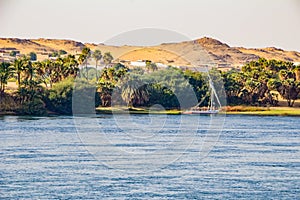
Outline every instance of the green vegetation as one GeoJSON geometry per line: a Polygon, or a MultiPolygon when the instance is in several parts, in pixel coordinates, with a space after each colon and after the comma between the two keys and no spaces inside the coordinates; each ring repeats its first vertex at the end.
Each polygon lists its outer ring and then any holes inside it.
{"type": "Polygon", "coordinates": [[[113,59],[113,57],[110,52],[106,52],[103,57],[103,61],[106,65],[107,67],[110,63],[111,65],[111,63],[113,59]]]}
{"type": "Polygon", "coordinates": [[[83,77],[85,77],[88,81],[88,66],[87,68],[88,62],[89,57],[90,59],[91,54],[91,50],[89,48],[85,47],[84,47],[81,54],[80,55],[78,59],[79,63],[79,64],[84,65],[85,65],[85,72],[87,73],[82,73],[83,77]]]}
{"type": "Polygon", "coordinates": [[[141,68],[130,70],[126,67],[120,64],[114,66],[109,68],[105,68],[101,73],[98,83],[98,89],[103,107],[110,107],[113,103],[113,105],[133,107],[149,107],[158,104],[167,109],[178,109],[191,107],[193,104],[188,104],[189,99],[192,99],[192,93],[187,90],[189,87],[193,92],[193,88],[197,97],[202,98],[207,95],[207,78],[199,72],[185,71],[185,72],[177,68],[171,67],[150,73],[141,68]],[[179,104],[179,99],[188,99],[185,106],[179,104]],[[191,98],[188,98],[190,94],[191,98]]]}
{"type": "Polygon", "coordinates": [[[17,52],[15,51],[11,51],[9,55],[13,57],[15,57],[17,54],[17,52]]]}
{"type": "Polygon", "coordinates": [[[57,113],[64,114],[68,114],[72,113],[72,99],[73,87],[74,79],[72,78],[68,78],[54,85],[52,89],[47,92],[49,92],[47,96],[48,97],[46,100],[47,109],[57,113]]]}
{"type": "Polygon", "coordinates": [[[48,54],[49,57],[59,57],[61,55],[56,51],[53,52],[48,54]]]}
{"type": "Polygon", "coordinates": [[[59,56],[64,55],[68,54],[68,52],[64,50],[58,50],[60,51],[55,51],[47,55],[50,57],[61,57],[59,56]]]}
{"type": "Polygon", "coordinates": [[[225,89],[229,105],[238,105],[243,104],[243,105],[266,106],[277,106],[279,97],[278,94],[284,99],[286,100],[289,107],[294,107],[295,100],[299,99],[300,85],[299,67],[290,62],[271,60],[267,60],[262,58],[257,61],[253,61],[243,67],[241,71],[233,70],[223,73],[223,76],[225,85],[225,89]]]}
{"type": "Polygon", "coordinates": [[[5,89],[5,87],[8,81],[13,75],[13,73],[12,73],[14,69],[13,68],[9,63],[0,63],[0,94],[3,94],[5,89]]]}
{"type": "MultiPolygon", "coordinates": [[[[282,114],[295,115],[300,113],[297,109],[277,109],[273,107],[278,105],[280,98],[286,101],[289,107],[293,107],[300,95],[300,68],[289,62],[261,59],[246,64],[241,71],[233,70],[226,72],[221,72],[216,69],[210,70],[209,74],[170,67],[159,71],[156,64],[147,60],[145,68],[138,68],[130,69],[120,63],[112,65],[113,57],[108,51],[103,54],[99,49],[93,52],[85,46],[77,59],[74,55],[66,55],[55,60],[33,61],[31,57],[16,58],[12,63],[0,63],[0,113],[11,113],[31,115],[43,115],[48,113],[67,114],[72,114],[72,95],[77,92],[85,98],[77,100],[76,105],[83,105],[86,98],[96,102],[87,109],[95,110],[99,113],[117,112],[121,113],[129,109],[130,113],[179,114],[181,110],[195,105],[193,101],[188,101],[183,105],[179,100],[183,98],[190,100],[195,96],[197,101],[202,102],[202,106],[207,106],[210,98],[209,89],[209,78],[213,81],[218,95],[223,96],[220,92],[225,91],[228,104],[234,107],[227,107],[227,112],[234,113],[268,114],[273,115],[282,114]],[[15,80],[18,88],[13,91],[5,91],[9,80],[15,80]],[[96,63],[95,69],[87,66],[89,59],[94,59],[96,63]],[[102,60],[105,66],[101,71],[98,71],[98,63],[102,60]],[[74,79],[80,82],[79,86],[74,90],[74,79]],[[153,110],[154,105],[161,105],[164,109],[153,110]],[[95,96],[91,96],[89,92],[94,92],[95,96]],[[190,89],[195,92],[186,92],[190,89]],[[79,68],[80,63],[84,68],[79,68]]],[[[61,50],[58,54],[65,54],[61,50]]]]}
{"type": "MultiPolygon", "coordinates": [[[[56,91],[60,84],[63,84],[65,79],[75,78],[79,70],[77,61],[73,55],[69,55],[64,58],[59,58],[54,61],[49,60],[32,62],[29,57],[24,57],[16,59],[11,63],[1,63],[0,68],[1,91],[0,94],[1,101],[0,108],[0,112],[13,112],[17,114],[34,115],[43,115],[50,111],[65,114],[68,108],[67,103],[60,107],[54,103],[53,94],[56,91]],[[11,93],[6,93],[5,89],[8,79],[16,77],[18,89],[11,93]]],[[[67,95],[63,94],[59,94],[62,96],[58,96],[56,101],[62,100],[58,98],[63,96],[63,99],[67,99],[67,95]]],[[[73,83],[68,84],[73,86],[73,83]]]]}
{"type": "Polygon", "coordinates": [[[158,68],[156,64],[151,62],[152,61],[147,60],[146,63],[146,67],[145,67],[148,72],[150,71],[154,72],[154,71],[158,70],[158,68]]]}
{"type": "Polygon", "coordinates": [[[36,61],[37,60],[37,56],[35,52],[30,52],[29,55],[29,59],[32,61],[36,61]]]}
{"type": "Polygon", "coordinates": [[[102,58],[102,54],[100,50],[96,49],[92,55],[96,63],[96,67],[95,65],[96,71],[96,80],[98,80],[98,72],[97,74],[98,67],[98,63],[102,58]]]}
{"type": "Polygon", "coordinates": [[[64,55],[67,54],[67,51],[63,50],[59,50],[58,54],[60,55],[64,55]]]}

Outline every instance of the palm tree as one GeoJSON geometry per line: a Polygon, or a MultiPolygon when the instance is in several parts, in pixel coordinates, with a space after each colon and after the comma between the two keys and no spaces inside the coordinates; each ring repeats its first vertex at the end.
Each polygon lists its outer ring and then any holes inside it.
{"type": "Polygon", "coordinates": [[[145,103],[149,100],[149,93],[147,85],[141,81],[138,77],[134,76],[126,76],[121,82],[120,86],[121,90],[121,95],[122,99],[126,102],[129,107],[135,106],[137,105],[141,105],[145,103]]]}
{"type": "Polygon", "coordinates": [[[82,52],[79,57],[78,60],[80,63],[81,64],[85,64],[86,74],[86,78],[88,81],[88,71],[87,66],[88,62],[87,62],[91,55],[91,51],[90,48],[86,47],[85,46],[82,50],[82,52]]]}
{"type": "Polygon", "coordinates": [[[17,81],[18,89],[20,89],[21,79],[21,73],[22,73],[24,68],[25,68],[27,60],[26,57],[22,57],[24,58],[15,59],[13,63],[12,62],[12,67],[13,67],[17,75],[17,81]]]}
{"type": "Polygon", "coordinates": [[[298,97],[300,93],[300,82],[295,79],[297,78],[291,78],[288,72],[286,71],[281,71],[280,75],[278,76],[281,78],[274,79],[270,79],[269,84],[270,88],[273,89],[277,90],[280,95],[286,100],[289,107],[293,107],[295,101],[298,97]]]}
{"type": "Polygon", "coordinates": [[[0,64],[0,94],[3,94],[5,90],[5,87],[9,78],[11,78],[13,76],[13,72],[14,70],[12,66],[11,67],[10,63],[8,63],[4,62],[0,64]]]}
{"type": "Polygon", "coordinates": [[[129,69],[124,66],[119,66],[116,68],[115,66],[111,68],[106,68],[103,70],[101,72],[98,83],[98,91],[100,95],[102,104],[102,106],[106,107],[111,105],[111,97],[114,90],[118,81],[127,73],[128,70],[129,69]]]}
{"type": "Polygon", "coordinates": [[[47,81],[49,81],[50,88],[52,88],[53,84],[54,82],[55,84],[56,75],[55,70],[56,72],[56,67],[54,62],[50,60],[46,60],[44,61],[43,62],[44,69],[45,71],[45,77],[47,77],[47,81]]]}
{"type": "Polygon", "coordinates": [[[107,66],[112,63],[113,57],[110,52],[106,52],[103,57],[103,60],[106,66],[107,66]]]}
{"type": "MultiPolygon", "coordinates": [[[[46,60],[42,62],[35,62],[31,64],[33,64],[36,71],[36,73],[38,81],[44,84],[47,89],[48,87],[48,82],[50,82],[49,77],[49,63],[52,61],[48,60],[46,60]]],[[[52,87],[51,83],[50,86],[51,87],[52,87]]]]}
{"type": "Polygon", "coordinates": [[[24,69],[24,75],[25,73],[24,78],[26,80],[32,81],[35,74],[35,68],[31,61],[29,59],[24,69]]]}
{"type": "Polygon", "coordinates": [[[63,59],[63,67],[64,65],[63,73],[64,79],[70,76],[74,77],[76,76],[78,71],[79,71],[78,64],[77,60],[76,60],[74,55],[69,55],[63,59]]]}
{"type": "Polygon", "coordinates": [[[300,81],[300,65],[297,66],[296,65],[294,70],[295,76],[297,81],[300,81]]]}
{"type": "Polygon", "coordinates": [[[106,81],[101,81],[101,79],[98,83],[98,91],[100,95],[101,101],[102,106],[105,107],[111,106],[111,99],[112,93],[115,87],[112,82],[106,81]]]}
{"type": "Polygon", "coordinates": [[[97,49],[97,50],[94,51],[93,55],[92,55],[95,60],[96,64],[96,79],[98,82],[98,76],[97,69],[98,61],[101,60],[102,56],[101,51],[97,49]]]}
{"type": "Polygon", "coordinates": [[[64,74],[63,75],[64,67],[64,62],[63,58],[60,57],[58,58],[54,61],[55,68],[54,71],[55,77],[54,75],[55,79],[54,82],[58,82],[62,80],[63,80],[64,74]]]}

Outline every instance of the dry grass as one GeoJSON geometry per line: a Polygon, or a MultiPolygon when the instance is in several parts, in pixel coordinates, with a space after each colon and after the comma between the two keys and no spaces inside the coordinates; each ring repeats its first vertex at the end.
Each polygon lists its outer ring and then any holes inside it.
{"type": "Polygon", "coordinates": [[[238,106],[234,106],[232,107],[226,107],[224,113],[226,112],[228,114],[237,114],[256,115],[277,116],[300,116],[300,108],[294,107],[256,107],[238,106]]]}
{"type": "Polygon", "coordinates": [[[247,106],[228,106],[224,108],[223,109],[227,112],[248,112],[263,111],[267,111],[271,109],[267,107],[263,107],[247,106]]]}

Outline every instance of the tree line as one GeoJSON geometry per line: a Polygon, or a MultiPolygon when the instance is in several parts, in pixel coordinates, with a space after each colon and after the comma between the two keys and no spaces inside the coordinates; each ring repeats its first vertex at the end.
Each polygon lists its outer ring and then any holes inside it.
{"type": "Polygon", "coordinates": [[[103,55],[99,49],[93,52],[85,46],[77,59],[74,55],[67,55],[63,57],[59,57],[55,60],[31,61],[29,57],[19,58],[10,63],[4,62],[0,64],[0,111],[13,112],[23,114],[43,114],[50,112],[61,114],[72,114],[72,94],[74,90],[74,80],[82,80],[82,91],[95,87],[95,106],[102,106],[107,107],[113,104],[125,105],[131,107],[144,107],[159,104],[168,109],[182,109],[178,99],[178,94],[184,94],[188,100],[187,88],[191,86],[197,99],[202,102],[204,107],[209,103],[209,79],[214,75],[215,82],[221,83],[218,90],[224,89],[227,97],[227,104],[233,105],[277,106],[279,95],[287,101],[288,106],[294,106],[295,101],[299,99],[300,87],[300,68],[289,62],[261,59],[248,63],[240,70],[234,69],[224,72],[213,69],[208,74],[189,70],[182,70],[171,66],[165,69],[158,70],[157,65],[147,60],[145,68],[129,68],[119,63],[112,65],[113,57],[109,51],[103,55]],[[8,81],[14,79],[18,87],[16,91],[6,93],[6,88],[8,81]],[[89,67],[87,62],[91,59],[95,59],[95,67],[89,67]],[[101,60],[105,67],[101,70],[98,69],[101,60]]]}
{"type": "Polygon", "coordinates": [[[241,71],[231,70],[227,72],[223,72],[222,74],[224,81],[228,104],[237,105],[241,104],[248,105],[267,106],[265,105],[277,106],[278,102],[279,96],[287,101],[288,106],[293,107],[296,100],[299,99],[300,87],[300,66],[295,66],[293,63],[289,62],[274,60],[268,60],[261,58],[257,61],[252,61],[241,68],[241,71]]]}

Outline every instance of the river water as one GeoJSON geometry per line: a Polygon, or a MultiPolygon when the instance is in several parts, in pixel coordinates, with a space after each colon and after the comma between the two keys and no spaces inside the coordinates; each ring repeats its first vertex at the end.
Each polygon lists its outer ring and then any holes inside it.
{"type": "Polygon", "coordinates": [[[290,117],[227,116],[225,118],[213,118],[209,116],[185,116],[173,115],[163,116],[133,115],[129,116],[115,115],[100,115],[92,117],[30,117],[4,116],[0,117],[0,199],[300,199],[300,118],[290,117]]]}

